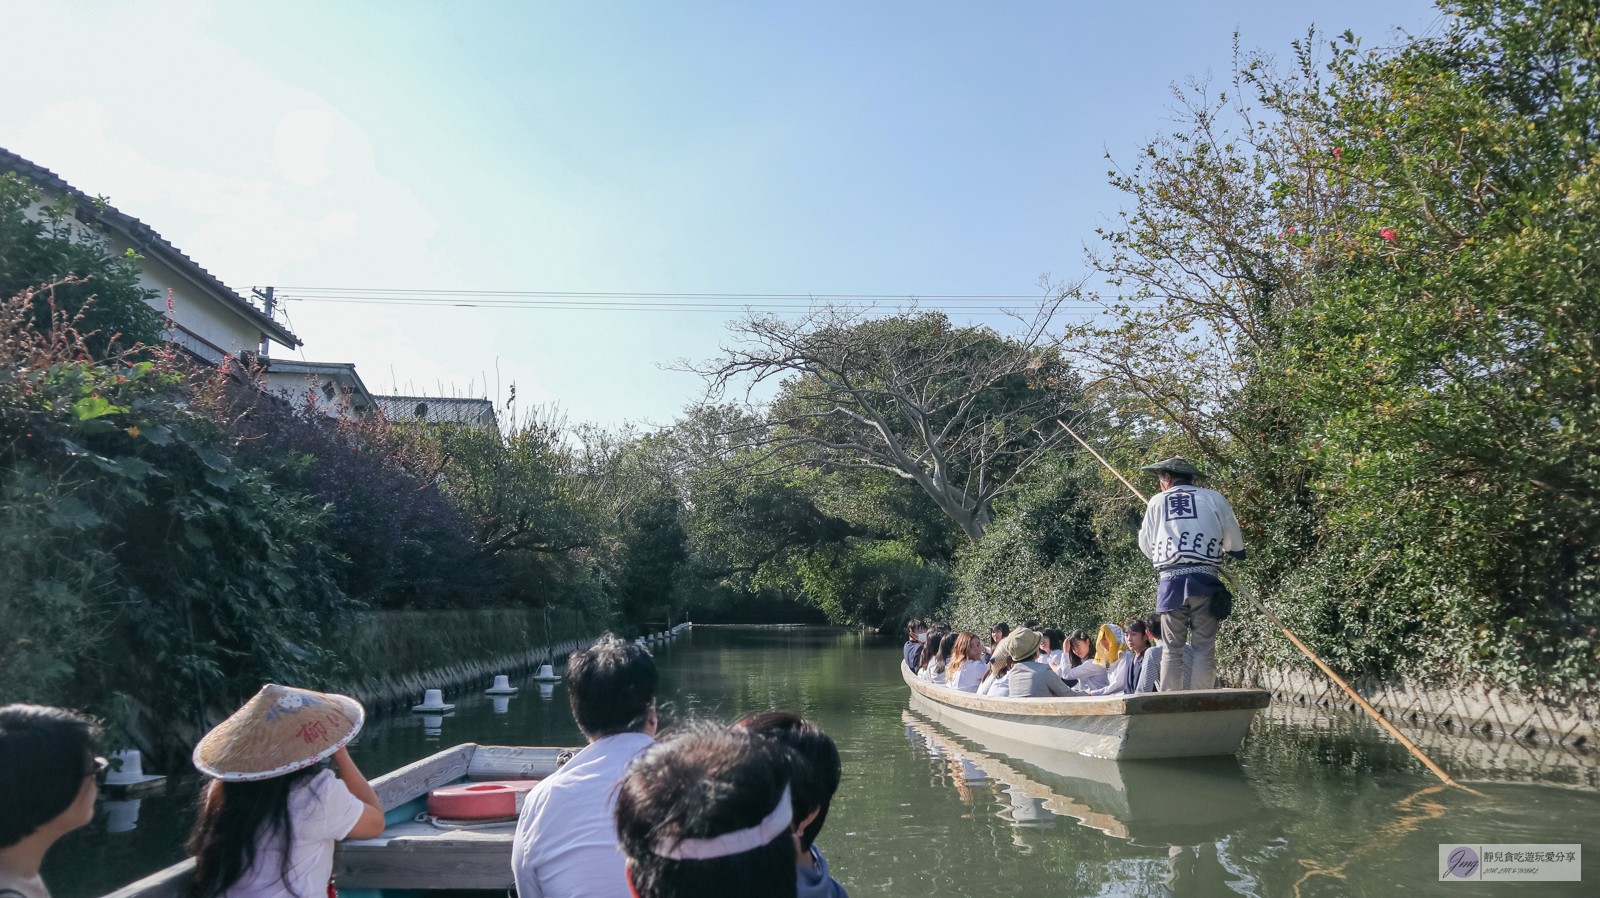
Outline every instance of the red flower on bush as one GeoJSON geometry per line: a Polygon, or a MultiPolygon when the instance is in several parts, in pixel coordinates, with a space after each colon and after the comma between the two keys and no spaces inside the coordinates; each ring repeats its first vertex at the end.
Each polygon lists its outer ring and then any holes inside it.
{"type": "Polygon", "coordinates": [[[1380,236],[1384,241],[1393,242],[1397,239],[1397,233],[1395,229],[1380,229],[1380,236]]]}
{"type": "Polygon", "coordinates": [[[1342,147],[1335,147],[1332,152],[1336,159],[1342,160],[1342,147]]]}

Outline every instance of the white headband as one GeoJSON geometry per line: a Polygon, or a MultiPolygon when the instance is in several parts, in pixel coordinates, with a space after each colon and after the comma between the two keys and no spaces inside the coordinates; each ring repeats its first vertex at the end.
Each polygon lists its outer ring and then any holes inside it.
{"type": "Polygon", "coordinates": [[[683,839],[670,847],[667,838],[657,842],[655,853],[661,857],[674,860],[708,860],[740,854],[763,846],[790,827],[793,819],[790,789],[786,786],[775,808],[755,826],[704,839],[692,838],[683,839]]]}

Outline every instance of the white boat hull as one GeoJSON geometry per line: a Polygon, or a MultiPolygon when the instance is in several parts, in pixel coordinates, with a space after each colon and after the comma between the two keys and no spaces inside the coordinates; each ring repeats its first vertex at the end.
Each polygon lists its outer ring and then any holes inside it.
{"type": "Polygon", "coordinates": [[[1256,712],[1270,702],[1270,693],[1261,690],[1223,689],[1095,697],[995,698],[960,692],[920,681],[902,664],[902,674],[912,692],[913,707],[933,720],[988,732],[1024,743],[1096,757],[1118,760],[1199,757],[1236,754],[1256,712]]]}

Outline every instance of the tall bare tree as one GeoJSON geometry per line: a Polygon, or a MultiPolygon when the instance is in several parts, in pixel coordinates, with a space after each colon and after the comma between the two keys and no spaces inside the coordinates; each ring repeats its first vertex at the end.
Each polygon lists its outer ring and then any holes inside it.
{"type": "Polygon", "coordinates": [[[752,314],[730,326],[737,340],[721,357],[703,366],[685,366],[705,376],[713,399],[742,384],[747,398],[754,386],[777,378],[780,392],[758,420],[739,428],[733,447],[760,450],[749,456],[752,464],[820,468],[881,469],[918,484],[976,543],[990,524],[992,502],[1015,485],[1019,476],[1065,438],[1056,422],[1072,415],[1081,392],[1079,381],[1044,337],[1064,294],[1058,292],[1022,321],[1021,333],[1007,337],[988,327],[954,327],[944,314],[913,310],[875,319],[860,311],[825,305],[797,318],[752,314]]]}

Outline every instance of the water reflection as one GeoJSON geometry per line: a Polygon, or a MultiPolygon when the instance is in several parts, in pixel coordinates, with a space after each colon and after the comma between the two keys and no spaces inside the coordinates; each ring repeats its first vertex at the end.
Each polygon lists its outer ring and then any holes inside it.
{"type": "Polygon", "coordinates": [[[1060,816],[1119,839],[1143,845],[1191,844],[1225,837],[1231,828],[1259,813],[1261,806],[1237,760],[1231,757],[1156,761],[1112,761],[1044,748],[945,723],[935,724],[908,710],[902,713],[907,730],[932,752],[980,772],[1005,786],[1008,805],[1001,814],[1019,825],[1042,825],[1060,816]]]}
{"type": "Polygon", "coordinates": [[[510,700],[510,696],[494,696],[492,699],[493,713],[498,714],[505,714],[509,712],[510,700]]]}
{"type": "Polygon", "coordinates": [[[139,811],[141,803],[140,798],[130,800],[108,800],[101,803],[106,814],[106,833],[120,833],[133,831],[137,826],[139,811]]]}

